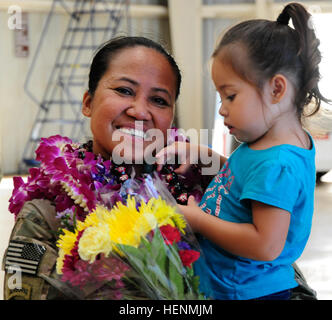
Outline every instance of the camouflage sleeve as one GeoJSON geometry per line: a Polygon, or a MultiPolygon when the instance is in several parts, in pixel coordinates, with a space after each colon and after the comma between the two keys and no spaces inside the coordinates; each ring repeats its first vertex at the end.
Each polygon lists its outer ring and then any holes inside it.
{"type": "Polygon", "coordinates": [[[316,291],[311,288],[308,284],[304,276],[300,270],[296,263],[294,263],[293,266],[295,273],[295,279],[298,284],[298,286],[292,289],[291,292],[291,300],[317,300],[317,295],[316,291]]]}
{"type": "Polygon", "coordinates": [[[56,233],[58,226],[58,222],[55,216],[55,209],[48,200],[34,200],[26,202],[18,216],[10,237],[8,246],[3,258],[2,267],[5,271],[4,286],[4,300],[16,299],[31,300],[60,299],[64,298],[62,294],[46,279],[54,279],[56,274],[55,267],[57,257],[56,238],[56,233]]]}

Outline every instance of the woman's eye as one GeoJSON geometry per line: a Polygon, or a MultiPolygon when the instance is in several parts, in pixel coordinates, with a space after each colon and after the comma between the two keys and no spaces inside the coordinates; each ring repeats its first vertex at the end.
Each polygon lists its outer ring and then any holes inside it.
{"type": "Polygon", "coordinates": [[[114,90],[124,95],[133,95],[133,91],[129,88],[121,87],[117,88],[114,89],[114,90]]]}
{"type": "Polygon", "coordinates": [[[153,97],[152,99],[153,103],[154,103],[161,106],[168,106],[169,104],[164,98],[158,97],[153,97]]]}

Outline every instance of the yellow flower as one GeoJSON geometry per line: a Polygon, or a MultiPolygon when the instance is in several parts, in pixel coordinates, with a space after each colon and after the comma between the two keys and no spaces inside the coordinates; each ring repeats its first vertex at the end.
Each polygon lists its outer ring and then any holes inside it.
{"type": "Polygon", "coordinates": [[[106,224],[100,223],[96,225],[88,227],[84,232],[81,238],[78,245],[78,252],[80,256],[83,260],[90,261],[90,264],[94,262],[97,255],[101,253],[105,253],[106,258],[112,250],[112,245],[109,234],[109,226],[106,224]]]}
{"type": "Polygon", "coordinates": [[[164,200],[159,197],[158,199],[154,198],[150,199],[147,204],[143,203],[140,208],[141,213],[147,212],[151,212],[151,213],[156,219],[159,227],[169,224],[174,227],[177,227],[183,234],[185,226],[186,228],[186,223],[184,218],[182,214],[176,212],[176,208],[167,204],[165,200],[164,200]]]}
{"type": "Polygon", "coordinates": [[[139,245],[141,237],[143,237],[153,229],[157,224],[156,220],[152,214],[148,212],[144,214],[136,209],[136,202],[134,198],[128,198],[127,205],[123,205],[122,203],[118,203],[111,211],[111,214],[107,218],[107,222],[110,228],[110,235],[111,239],[114,243],[123,244],[129,245],[137,247],[139,245]]]}
{"type": "Polygon", "coordinates": [[[57,245],[59,248],[63,250],[64,254],[65,255],[70,253],[74,246],[77,239],[78,232],[77,229],[74,233],[68,230],[64,229],[63,230],[64,234],[60,235],[57,245]]]}
{"type": "Polygon", "coordinates": [[[64,263],[64,258],[65,254],[63,250],[60,247],[59,251],[58,256],[56,263],[56,270],[58,274],[62,274],[63,273],[62,271],[64,263]]]}
{"type": "Polygon", "coordinates": [[[167,204],[165,200],[153,198],[146,203],[142,201],[137,211],[135,198],[129,197],[125,206],[120,201],[110,210],[102,206],[97,206],[96,209],[87,216],[84,222],[77,221],[77,229],[74,233],[64,229],[64,235],[61,235],[57,245],[60,249],[57,264],[57,272],[62,271],[64,256],[70,253],[74,246],[79,232],[84,230],[83,234],[78,245],[78,252],[81,258],[92,263],[99,253],[104,253],[107,257],[113,249],[121,255],[121,251],[117,248],[117,244],[123,244],[138,247],[142,237],[145,237],[149,232],[157,227],[169,224],[176,227],[183,233],[186,223],[182,215],[176,212],[176,208],[167,204]]]}
{"type": "Polygon", "coordinates": [[[92,226],[94,226],[101,222],[102,220],[97,214],[95,210],[93,211],[87,215],[84,221],[85,222],[79,221],[77,223],[77,230],[80,231],[84,230],[89,227],[92,226]]]}

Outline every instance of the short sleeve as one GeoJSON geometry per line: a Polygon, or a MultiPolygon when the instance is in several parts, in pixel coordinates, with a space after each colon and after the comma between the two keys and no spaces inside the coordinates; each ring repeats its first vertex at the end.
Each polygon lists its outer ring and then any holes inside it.
{"type": "Polygon", "coordinates": [[[273,206],[283,209],[291,213],[299,196],[300,188],[300,182],[294,171],[290,166],[282,164],[276,161],[268,161],[251,170],[247,176],[244,183],[244,187],[240,196],[240,201],[244,202],[247,200],[254,200],[273,206]]]}

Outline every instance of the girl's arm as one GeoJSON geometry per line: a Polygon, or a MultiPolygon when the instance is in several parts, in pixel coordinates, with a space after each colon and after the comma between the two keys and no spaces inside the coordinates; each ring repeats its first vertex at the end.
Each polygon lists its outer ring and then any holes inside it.
{"type": "Polygon", "coordinates": [[[193,230],[201,234],[214,243],[232,254],[255,260],[271,261],[277,258],[283,250],[287,236],[290,222],[290,213],[282,209],[264,204],[256,201],[252,201],[253,223],[239,223],[229,222],[208,214],[199,208],[192,197],[189,197],[188,206],[179,206],[193,230]]]}
{"type": "Polygon", "coordinates": [[[202,168],[206,168],[206,175],[216,175],[220,169],[224,164],[227,160],[227,158],[219,154],[208,147],[203,145],[198,145],[190,143],[184,142],[176,142],[164,148],[156,155],[158,166],[158,170],[160,170],[162,166],[168,159],[172,159],[176,155],[178,155],[181,165],[174,171],[179,174],[184,174],[187,172],[191,165],[196,164],[202,168]]]}

